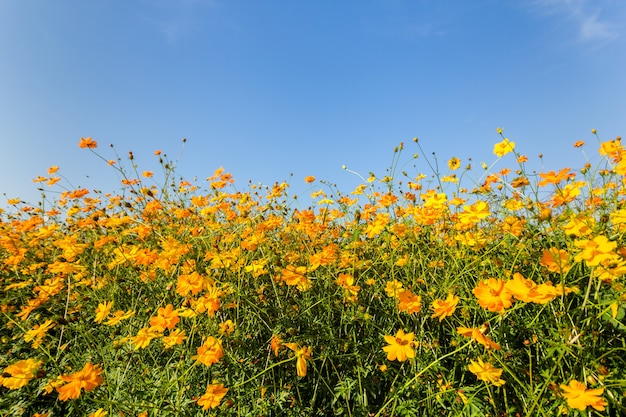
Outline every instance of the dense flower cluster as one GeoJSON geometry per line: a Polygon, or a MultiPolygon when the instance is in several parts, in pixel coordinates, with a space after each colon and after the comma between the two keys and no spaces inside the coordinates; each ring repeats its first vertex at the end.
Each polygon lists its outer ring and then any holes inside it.
{"type": "MultiPolygon", "coordinates": [[[[175,179],[173,165],[161,151],[154,152],[164,169],[164,183],[159,187],[155,171],[137,171],[137,157],[130,153],[134,176],[124,170],[121,159],[107,161],[121,177],[122,192],[109,195],[81,188],[62,191],[54,205],[33,207],[12,198],[0,216],[0,413],[18,406],[30,415],[123,415],[190,415],[217,408],[221,415],[395,415],[401,405],[433,410],[433,414],[550,415],[570,409],[623,412],[626,372],[620,358],[626,331],[624,279],[626,272],[626,152],[619,139],[600,142],[601,166],[538,173],[536,184],[523,168],[528,159],[497,129],[503,139],[492,148],[497,160],[513,156],[520,169],[492,172],[493,164],[471,190],[462,187],[462,159],[453,156],[447,163],[450,174],[432,178],[418,172],[402,181],[393,167],[380,179],[373,173],[351,193],[318,189],[314,175],[303,178],[311,189],[312,207],[297,208],[285,182],[238,191],[231,175],[219,167],[203,184],[175,179]]],[[[58,187],[60,168],[56,165],[34,181],[58,187]]],[[[98,144],[92,138],[80,138],[79,147],[97,154],[98,144]]]]}

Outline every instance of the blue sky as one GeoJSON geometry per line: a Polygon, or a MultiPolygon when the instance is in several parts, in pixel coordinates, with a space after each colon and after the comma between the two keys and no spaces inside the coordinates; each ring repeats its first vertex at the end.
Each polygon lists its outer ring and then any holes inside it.
{"type": "MultiPolygon", "coordinates": [[[[382,177],[391,162],[394,146],[405,141],[405,160],[418,151],[411,140],[416,136],[427,155],[434,151],[442,166],[452,156],[490,164],[498,126],[530,158],[529,166],[538,170],[581,167],[586,158],[571,145],[580,138],[587,142],[587,155],[595,155],[598,146],[589,130],[596,128],[604,140],[626,133],[626,2],[615,0],[448,0],[320,0],[316,1],[194,0],[28,0],[1,0],[0,5],[0,185],[0,207],[15,196],[35,204],[40,197],[32,180],[55,164],[73,187],[118,191],[118,177],[106,164],[76,145],[81,137],[93,137],[105,159],[115,158],[109,144],[123,157],[132,150],[140,170],[156,170],[155,149],[161,149],[172,159],[178,158],[182,138],[188,138],[177,171],[188,179],[209,177],[220,165],[233,174],[241,191],[249,181],[267,184],[288,179],[291,193],[304,196],[322,187],[306,185],[302,179],[309,174],[336,184],[349,193],[361,180],[343,169],[342,165],[366,175],[371,171],[382,177]]],[[[407,168],[410,174],[430,173],[424,158],[417,158],[417,169],[407,168]]],[[[516,167],[514,160],[505,158],[497,167],[516,167]]]]}

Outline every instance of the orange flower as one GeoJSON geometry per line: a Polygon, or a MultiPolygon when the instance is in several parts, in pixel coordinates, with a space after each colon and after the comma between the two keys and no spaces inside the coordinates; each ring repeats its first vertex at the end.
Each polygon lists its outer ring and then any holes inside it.
{"type": "Polygon", "coordinates": [[[270,344],[271,348],[275,355],[276,356],[278,356],[279,349],[282,342],[282,340],[276,335],[274,335],[271,340],[270,344]]]}
{"type": "Polygon", "coordinates": [[[202,346],[199,347],[197,351],[197,355],[191,357],[194,359],[207,366],[211,366],[213,364],[218,363],[221,358],[223,357],[224,353],[222,346],[221,340],[216,338],[210,335],[205,341],[202,346]]]}
{"type": "Polygon", "coordinates": [[[305,275],[307,271],[307,268],[303,266],[297,267],[291,266],[293,265],[289,265],[282,270],[281,279],[289,286],[295,286],[301,291],[305,291],[311,287],[311,283],[305,275]]]}
{"type": "Polygon", "coordinates": [[[607,404],[606,399],[599,397],[604,393],[604,388],[592,389],[587,389],[584,383],[573,380],[572,379],[568,385],[561,384],[560,387],[563,391],[563,397],[566,398],[568,406],[580,410],[585,410],[588,405],[599,411],[604,411],[607,404]]]}
{"type": "Polygon", "coordinates": [[[91,391],[101,384],[104,380],[100,375],[102,371],[99,365],[92,365],[91,363],[87,363],[82,370],[70,375],[63,375],[60,377],[63,382],[66,382],[66,384],[56,389],[59,394],[59,400],[64,401],[71,399],[77,399],[80,395],[81,388],[87,392],[91,391]]]}
{"type": "Polygon", "coordinates": [[[305,182],[310,183],[314,182],[315,181],[315,177],[313,176],[307,176],[304,178],[305,182]]]}
{"type": "Polygon", "coordinates": [[[505,282],[502,280],[491,278],[487,280],[479,282],[478,286],[474,288],[473,292],[477,299],[480,306],[492,312],[504,312],[504,310],[512,305],[512,295],[505,287],[505,282]]]}
{"type": "Polygon", "coordinates": [[[405,361],[408,358],[415,358],[415,353],[413,346],[415,345],[414,340],[414,332],[406,333],[401,329],[399,329],[395,336],[387,335],[383,336],[388,345],[388,346],[383,347],[383,351],[387,352],[387,359],[390,361],[397,360],[401,362],[405,361]]]}
{"type": "Polygon", "coordinates": [[[399,292],[398,297],[398,308],[399,310],[408,314],[417,313],[421,310],[421,298],[419,295],[413,294],[409,289],[399,292]]]}
{"type": "Polygon", "coordinates": [[[168,304],[165,308],[159,308],[157,315],[150,318],[150,325],[160,331],[167,329],[173,330],[180,320],[178,315],[178,311],[174,309],[172,304],[168,304]]]}
{"type": "Polygon", "coordinates": [[[431,318],[439,317],[440,322],[446,317],[451,316],[454,312],[459,301],[459,297],[451,293],[450,293],[446,299],[446,300],[437,299],[432,303],[431,307],[434,313],[431,318]]]}
{"type": "Polygon", "coordinates": [[[82,148],[90,148],[92,149],[97,148],[97,142],[91,139],[91,137],[86,137],[88,138],[81,138],[79,143],[79,147],[82,148]]]}
{"type": "Polygon", "coordinates": [[[202,406],[204,410],[208,410],[210,408],[214,408],[218,407],[222,399],[227,393],[228,389],[223,386],[223,384],[214,384],[212,385],[208,385],[206,391],[202,396],[198,398],[198,405],[202,406]]]}

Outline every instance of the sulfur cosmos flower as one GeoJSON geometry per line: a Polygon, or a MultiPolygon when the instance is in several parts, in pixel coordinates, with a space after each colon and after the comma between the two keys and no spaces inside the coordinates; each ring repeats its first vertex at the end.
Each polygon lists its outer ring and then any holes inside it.
{"type": "Polygon", "coordinates": [[[14,389],[18,389],[28,384],[29,381],[35,377],[43,361],[31,359],[22,360],[18,361],[13,364],[6,367],[0,375],[0,386],[13,390],[14,389]]]}
{"type": "Polygon", "coordinates": [[[592,406],[595,410],[602,411],[604,410],[607,403],[604,398],[600,397],[604,393],[604,388],[591,389],[587,389],[584,383],[575,380],[571,380],[568,385],[561,384],[560,387],[563,391],[563,396],[567,401],[568,406],[580,410],[585,410],[587,406],[592,406]]]}
{"type": "Polygon", "coordinates": [[[197,351],[197,355],[191,357],[194,359],[207,366],[211,366],[213,364],[218,363],[221,358],[223,357],[224,353],[221,340],[216,338],[210,335],[205,341],[202,346],[199,347],[197,351]]]}
{"type": "Polygon", "coordinates": [[[59,394],[59,400],[64,401],[71,399],[77,399],[80,395],[81,389],[84,389],[87,393],[91,391],[101,384],[104,380],[100,375],[102,371],[99,365],[95,365],[88,363],[79,371],[70,375],[63,375],[59,378],[67,384],[55,388],[59,394]]]}
{"type": "Polygon", "coordinates": [[[501,157],[513,151],[515,147],[515,142],[509,141],[509,139],[505,137],[503,141],[496,144],[494,146],[493,152],[496,156],[501,157]]]}
{"type": "Polygon", "coordinates": [[[79,147],[82,148],[90,148],[92,149],[97,148],[97,142],[91,139],[93,138],[90,137],[86,137],[88,138],[81,138],[79,143],[79,147]]]}
{"type": "Polygon", "coordinates": [[[202,396],[198,398],[197,403],[205,410],[218,407],[222,399],[226,394],[229,388],[225,388],[223,384],[212,384],[207,386],[207,388],[205,392],[202,396]]]}
{"type": "Polygon", "coordinates": [[[455,170],[459,168],[461,163],[460,159],[456,157],[452,157],[448,162],[448,165],[451,170],[455,170]]]}
{"type": "Polygon", "coordinates": [[[296,366],[297,374],[300,378],[306,376],[307,372],[307,365],[306,360],[312,359],[311,348],[304,347],[300,347],[295,343],[284,343],[284,345],[290,349],[295,352],[296,359],[296,366]]]}
{"type": "Polygon", "coordinates": [[[160,331],[167,329],[173,330],[180,320],[177,310],[173,308],[173,304],[169,304],[164,307],[158,308],[157,315],[150,318],[150,325],[160,331]]]}
{"type": "Polygon", "coordinates": [[[445,300],[438,299],[432,302],[431,308],[434,312],[431,318],[438,317],[440,322],[446,317],[451,316],[454,312],[459,301],[459,297],[451,293],[450,293],[445,300]]]}
{"type": "Polygon", "coordinates": [[[485,363],[481,358],[478,358],[478,361],[470,361],[470,365],[468,366],[468,370],[477,376],[477,378],[485,382],[490,383],[496,386],[501,386],[505,384],[505,381],[500,378],[502,373],[502,369],[496,368],[489,363],[485,363]]]}
{"type": "Polygon", "coordinates": [[[383,351],[387,352],[387,359],[390,361],[397,360],[401,362],[405,361],[408,358],[415,358],[415,353],[413,346],[415,345],[414,340],[414,332],[406,333],[401,329],[399,329],[395,336],[387,335],[383,336],[388,345],[388,346],[383,347],[383,351]]]}
{"type": "Polygon", "coordinates": [[[114,303],[113,301],[104,301],[103,303],[99,303],[98,306],[95,311],[95,316],[94,321],[97,323],[101,323],[109,314],[112,307],[114,303]]]}
{"type": "Polygon", "coordinates": [[[512,305],[512,294],[505,288],[505,281],[497,279],[491,278],[490,279],[481,281],[473,290],[473,294],[475,295],[480,306],[491,312],[504,312],[504,310],[512,305]]]}

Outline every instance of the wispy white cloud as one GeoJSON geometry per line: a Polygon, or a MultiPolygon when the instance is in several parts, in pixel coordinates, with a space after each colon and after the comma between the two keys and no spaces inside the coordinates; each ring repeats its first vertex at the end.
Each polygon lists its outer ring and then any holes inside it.
{"type": "Polygon", "coordinates": [[[534,0],[531,4],[534,10],[544,14],[557,16],[566,20],[567,23],[573,25],[577,33],[579,40],[585,42],[609,42],[614,40],[620,36],[624,26],[619,17],[624,15],[624,6],[622,2],[616,2],[609,0],[534,0]],[[611,14],[612,6],[617,3],[617,7],[622,9],[617,15],[611,14]]]}
{"type": "Polygon", "coordinates": [[[205,14],[206,8],[212,8],[216,6],[217,0],[151,0],[145,4],[151,7],[154,13],[150,15],[145,14],[141,17],[150,22],[169,44],[173,45],[185,38],[201,31],[205,22],[202,18],[205,14]]]}

